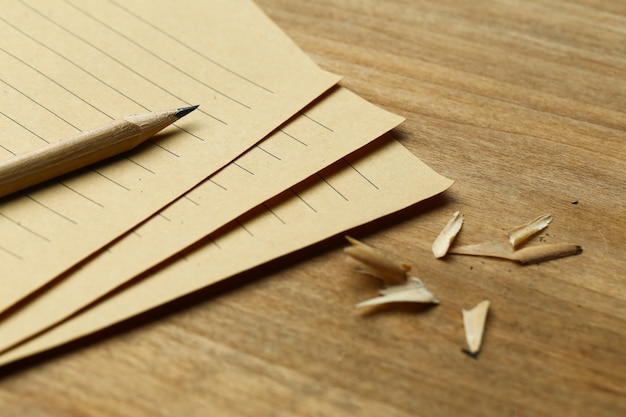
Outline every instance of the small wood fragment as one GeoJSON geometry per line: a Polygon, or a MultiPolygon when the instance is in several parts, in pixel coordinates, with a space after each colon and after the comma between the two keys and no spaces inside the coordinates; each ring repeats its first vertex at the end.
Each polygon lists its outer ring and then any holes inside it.
{"type": "Polygon", "coordinates": [[[361,272],[381,279],[389,284],[404,284],[407,280],[407,272],[411,269],[410,265],[395,259],[388,255],[370,246],[348,236],[345,238],[353,245],[344,249],[347,254],[361,263],[361,272]]]}
{"type": "Polygon", "coordinates": [[[436,258],[441,258],[446,255],[451,244],[461,228],[463,223],[464,218],[459,211],[456,211],[432,244],[432,249],[433,253],[436,258]]]}
{"type": "Polygon", "coordinates": [[[582,246],[571,244],[545,244],[523,248],[516,251],[514,251],[501,242],[496,241],[494,242],[488,242],[480,244],[460,246],[450,250],[450,253],[477,256],[484,256],[500,258],[516,261],[525,264],[539,263],[568,256],[577,255],[582,253],[582,246]]]}
{"type": "Polygon", "coordinates": [[[546,228],[553,220],[552,214],[544,214],[523,225],[515,227],[509,231],[509,241],[512,247],[515,248],[540,231],[546,228]]]}
{"type": "Polygon", "coordinates": [[[478,244],[466,245],[454,247],[455,248],[449,250],[449,253],[466,255],[494,257],[515,260],[514,250],[505,242],[501,241],[492,241],[478,244]]]}
{"type": "Polygon", "coordinates": [[[421,280],[415,277],[409,277],[405,283],[391,286],[380,290],[379,292],[381,296],[377,297],[361,302],[356,305],[357,308],[396,302],[406,302],[429,303],[439,304],[439,300],[433,293],[429,291],[421,280]]]}
{"type": "Polygon", "coordinates": [[[528,247],[519,250],[514,253],[515,259],[521,263],[526,264],[538,263],[564,257],[575,255],[582,253],[582,246],[571,244],[545,244],[541,245],[528,247]]]}
{"type": "Polygon", "coordinates": [[[467,352],[475,358],[480,350],[482,342],[485,326],[487,314],[490,304],[490,300],[484,300],[478,304],[473,308],[469,310],[462,310],[466,339],[468,346],[467,352]]]}

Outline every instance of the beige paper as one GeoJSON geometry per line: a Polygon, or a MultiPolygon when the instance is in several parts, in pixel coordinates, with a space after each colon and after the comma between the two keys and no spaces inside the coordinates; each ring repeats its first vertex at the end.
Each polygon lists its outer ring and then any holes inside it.
{"type": "Polygon", "coordinates": [[[202,107],[130,155],[0,201],[0,312],[149,216],[236,157],[338,81],[338,77],[319,70],[251,1],[137,1],[19,0],[4,8],[0,21],[0,87],[2,94],[0,160],[40,147],[129,114],[169,109],[196,103],[202,107]]]}
{"type": "Polygon", "coordinates": [[[184,254],[178,261],[172,262],[117,294],[45,333],[10,351],[0,358],[0,363],[6,363],[62,344],[105,327],[250,268],[318,241],[345,230],[403,208],[441,192],[451,185],[452,181],[438,175],[395,141],[384,138],[347,157],[255,209],[216,234],[204,245],[184,254]]]}
{"type": "Polygon", "coordinates": [[[382,110],[343,88],[335,88],[314,104],[305,109],[307,117],[299,116],[228,166],[156,216],[70,274],[66,274],[59,282],[0,321],[0,352],[29,336],[62,320],[132,278],[207,235],[260,203],[279,193],[385,133],[401,122],[402,118],[382,110]]]}

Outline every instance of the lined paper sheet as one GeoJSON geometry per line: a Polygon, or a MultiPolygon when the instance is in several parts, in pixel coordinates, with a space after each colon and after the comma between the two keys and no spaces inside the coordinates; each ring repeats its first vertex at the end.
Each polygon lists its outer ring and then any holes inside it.
{"type": "Polygon", "coordinates": [[[0,75],[1,111],[0,160],[40,147],[131,114],[169,109],[197,103],[202,107],[131,154],[0,201],[0,312],[163,207],[253,145],[335,83],[338,77],[320,70],[250,1],[213,0],[209,1],[116,1],[17,0],[0,15],[0,58],[4,69],[0,75]]]}
{"type": "Polygon", "coordinates": [[[252,149],[154,217],[71,273],[65,274],[58,283],[27,303],[0,322],[0,352],[20,341],[64,319],[132,278],[190,245],[262,202],[281,192],[387,132],[402,121],[401,117],[379,109],[346,89],[336,87],[305,110],[306,116],[298,116],[252,149]]]}
{"type": "Polygon", "coordinates": [[[406,207],[443,191],[453,182],[437,174],[398,143],[387,137],[378,140],[281,194],[238,219],[210,237],[204,245],[186,252],[154,273],[143,277],[132,285],[58,326],[0,356],[1,365],[60,345],[108,326],[238,273],[346,230],[406,207]]]}

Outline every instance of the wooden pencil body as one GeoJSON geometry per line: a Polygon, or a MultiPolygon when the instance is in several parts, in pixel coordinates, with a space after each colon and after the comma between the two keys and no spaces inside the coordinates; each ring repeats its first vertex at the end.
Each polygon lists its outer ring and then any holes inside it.
{"type": "Polygon", "coordinates": [[[15,157],[0,163],[0,197],[4,196],[54,178],[132,149],[175,121],[175,111],[144,115],[130,116],[121,120],[115,121],[108,125],[81,134],[69,140],[63,140],[15,157]]]}

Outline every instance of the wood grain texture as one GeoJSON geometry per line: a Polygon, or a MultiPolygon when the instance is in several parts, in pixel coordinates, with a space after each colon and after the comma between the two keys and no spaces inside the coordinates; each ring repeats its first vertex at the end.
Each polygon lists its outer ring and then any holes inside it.
{"type": "Polygon", "coordinates": [[[363,313],[353,305],[375,294],[375,283],[355,272],[341,252],[346,243],[340,236],[227,281],[89,339],[0,371],[0,408],[2,416],[319,416],[416,416],[626,416],[626,283],[626,2],[620,1],[576,0],[483,1],[357,0],[258,0],[260,5],[321,67],[345,76],[341,83],[371,101],[408,118],[394,135],[436,170],[458,182],[444,195],[351,232],[354,237],[411,263],[414,271],[441,300],[441,305],[382,308],[363,313]],[[523,266],[506,261],[458,256],[436,260],[429,246],[456,209],[465,215],[465,225],[456,241],[461,244],[479,243],[548,211],[556,218],[541,238],[546,242],[580,244],[584,254],[537,265],[523,266]],[[485,299],[492,300],[482,351],[477,361],[460,352],[465,345],[461,311],[485,299]]]}

